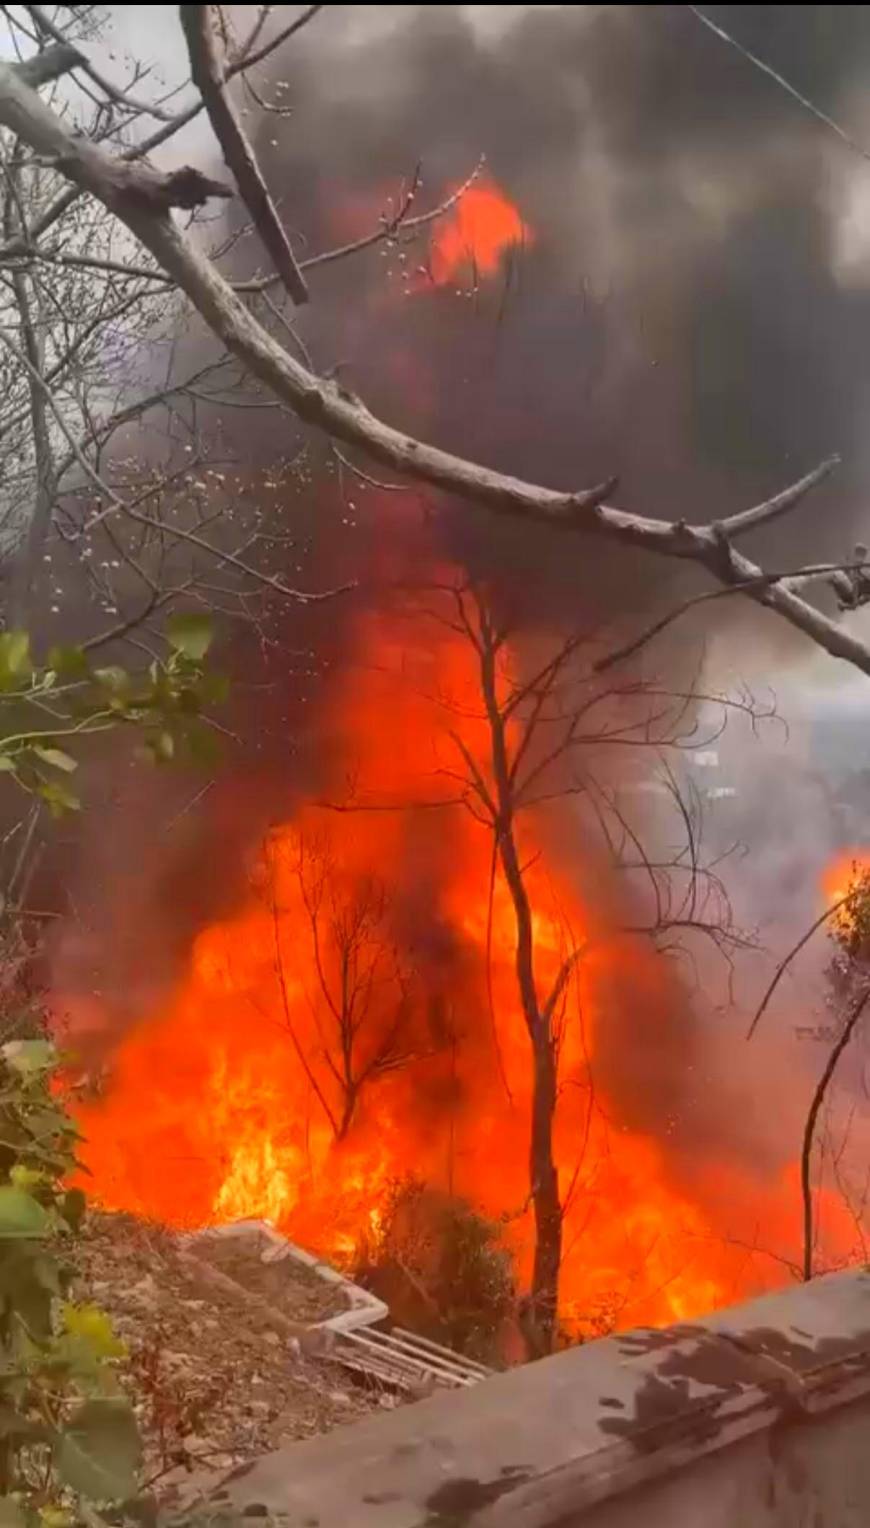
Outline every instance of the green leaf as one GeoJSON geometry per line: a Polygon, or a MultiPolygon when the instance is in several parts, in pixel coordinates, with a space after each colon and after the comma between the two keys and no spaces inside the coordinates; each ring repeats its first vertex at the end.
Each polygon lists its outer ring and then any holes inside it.
{"type": "MultiPolygon", "coordinates": [[[[44,1506],[39,1509],[39,1517],[41,1528],[75,1528],[76,1519],[72,1512],[64,1508],[53,1506],[44,1506]]],[[[99,1524],[101,1520],[95,1516],[95,1521],[99,1524]]]]}
{"type": "Polygon", "coordinates": [[[96,1305],[68,1303],[63,1307],[62,1316],[64,1328],[68,1335],[76,1339],[97,1359],[125,1357],[127,1353],[125,1345],[116,1336],[109,1316],[96,1305]]]}
{"type": "Polygon", "coordinates": [[[12,1167],[9,1174],[9,1180],[12,1186],[21,1189],[26,1192],[45,1189],[50,1180],[44,1170],[40,1168],[33,1168],[19,1162],[12,1167]]]}
{"type": "Polygon", "coordinates": [[[0,1241],[7,1239],[39,1239],[48,1235],[50,1228],[50,1218],[43,1206],[29,1194],[22,1190],[11,1186],[0,1186],[0,1241]]]}
{"type": "Polygon", "coordinates": [[[170,617],[166,624],[166,636],[171,647],[197,662],[204,658],[212,643],[214,632],[212,618],[204,612],[189,612],[176,614],[170,617]]]}
{"type": "Polygon", "coordinates": [[[47,657],[47,667],[63,678],[78,679],[86,677],[89,670],[88,660],[82,648],[78,646],[56,645],[50,648],[47,657]]]}
{"type": "Polygon", "coordinates": [[[32,667],[30,657],[30,640],[27,631],[16,630],[3,632],[0,636],[0,688],[8,690],[14,688],[23,679],[30,675],[32,667]]]}
{"type": "MultiPolygon", "coordinates": [[[[57,1064],[57,1053],[55,1047],[49,1041],[42,1039],[14,1040],[6,1043],[0,1052],[10,1067],[19,1074],[26,1075],[40,1074],[50,1070],[57,1064]]],[[[62,1118],[59,1113],[57,1117],[59,1123],[62,1118]]]]}
{"type": "Polygon", "coordinates": [[[87,1498],[108,1503],[134,1495],[141,1458],[141,1446],[133,1412],[125,1401],[96,1398],[86,1401],[73,1416],[60,1435],[55,1454],[58,1471],[64,1483],[87,1498]]]}
{"type": "Polygon", "coordinates": [[[61,749],[50,747],[34,746],[33,751],[39,758],[52,767],[67,773],[74,772],[78,767],[77,761],[61,749]]]}
{"type": "Polygon", "coordinates": [[[81,802],[77,796],[61,783],[49,782],[42,782],[34,788],[36,792],[47,804],[52,817],[59,818],[67,812],[81,810],[81,802]]]}

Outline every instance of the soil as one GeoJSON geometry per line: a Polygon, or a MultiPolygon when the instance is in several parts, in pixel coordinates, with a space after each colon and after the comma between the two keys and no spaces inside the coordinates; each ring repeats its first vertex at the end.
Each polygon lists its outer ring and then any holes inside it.
{"type": "Polygon", "coordinates": [[[83,1230],[75,1298],[94,1301],[111,1316],[116,1333],[127,1345],[129,1358],[118,1366],[120,1381],[132,1397],[145,1443],[144,1482],[167,1507],[186,1500],[193,1474],[231,1469],[283,1444],[322,1433],[399,1402],[396,1397],[372,1386],[358,1387],[338,1365],[304,1350],[304,1343],[290,1335],[290,1322],[310,1323],[330,1313],[336,1292],[328,1285],[319,1305],[307,1270],[283,1284],[282,1310],[271,1315],[265,1300],[253,1300],[228,1283],[216,1282],[170,1231],[129,1216],[91,1212],[83,1230]]]}
{"type": "Polygon", "coordinates": [[[275,1261],[276,1245],[260,1232],[255,1230],[231,1235],[218,1233],[199,1236],[188,1245],[192,1254],[231,1278],[251,1292],[268,1301],[269,1305],[294,1321],[311,1324],[326,1320],[349,1308],[350,1302],[342,1285],[326,1281],[308,1266],[286,1255],[275,1261]]]}

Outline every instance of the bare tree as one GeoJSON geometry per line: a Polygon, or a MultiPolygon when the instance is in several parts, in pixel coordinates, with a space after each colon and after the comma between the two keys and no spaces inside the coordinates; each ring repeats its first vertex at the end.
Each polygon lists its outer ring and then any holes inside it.
{"type": "MultiPolygon", "coordinates": [[[[0,258],[0,436],[6,470],[0,477],[0,577],[7,581],[6,624],[26,626],[40,604],[62,620],[68,585],[91,596],[86,637],[90,648],[127,640],[148,646],[157,622],[179,602],[209,605],[228,619],[252,625],[265,643],[271,608],[280,600],[301,603],[335,591],[305,591],[284,573],[295,544],[287,525],[287,490],[307,483],[306,457],[297,440],[259,473],[239,472],[226,451],[224,421],[231,412],[273,412],[283,407],[222,347],[203,358],[206,333],[188,343],[183,300],[150,255],[135,252],[128,230],[99,201],[60,195],[56,167],[29,153],[19,137],[4,133],[0,148],[0,201],[3,254],[0,258]]],[[[96,140],[134,158],[140,151],[137,135],[150,115],[160,121],[163,140],[189,117],[140,100],[137,77],[126,99],[88,65],[69,99],[54,81],[48,99],[64,121],[81,102],[89,109],[84,128],[96,140]]],[[[91,8],[7,9],[4,19],[16,48],[100,41],[100,20],[91,8]]],[[[199,187],[224,195],[222,183],[195,176],[178,184],[197,238],[216,261],[231,256],[250,226],[243,221],[229,234],[195,206],[199,187]]],[[[412,216],[418,175],[375,231],[373,239],[409,238],[443,209],[412,216]]],[[[250,281],[248,299],[261,321],[306,352],[269,280],[250,281]]],[[[270,205],[269,226],[295,270],[295,260],[270,205]]],[[[249,37],[250,67],[268,55],[272,45],[253,46],[249,37]]],[[[302,274],[288,279],[297,302],[306,290],[302,274]]],[[[314,264],[339,258],[354,247],[311,257],[314,264]]],[[[229,109],[222,89],[214,110],[229,109]]]]}
{"type": "Polygon", "coordinates": [[[694,685],[680,693],[653,681],[604,682],[599,669],[600,641],[587,632],[541,637],[518,621],[497,615],[493,593],[465,580],[412,596],[404,607],[417,629],[424,616],[459,636],[472,652],[476,699],[444,692],[430,697],[446,717],[447,756],[434,772],[435,790],[428,799],[402,803],[369,797],[364,782],[353,781],[347,801],[323,803],[341,811],[463,807],[493,838],[493,875],[502,875],[513,913],[513,963],[517,994],[530,1044],[531,1100],[528,1191],[535,1222],[534,1264],[525,1325],[538,1352],[551,1348],[556,1323],[564,1212],[577,1184],[560,1189],[553,1139],[559,1092],[559,1066],[567,1025],[577,1022],[572,978],[601,939],[644,938],[661,950],[691,953],[691,940],[709,941],[726,959],[753,940],[736,927],[717,865],[702,859],[700,802],[668,758],[711,745],[732,709],[745,713],[753,724],[762,716],[750,697],[709,696],[694,685]],[[627,883],[614,902],[637,913],[630,921],[606,913],[599,928],[578,933],[533,869],[537,856],[524,841],[524,819],[572,798],[583,830],[586,857],[597,854],[604,876],[627,883]],[[676,845],[655,851],[637,805],[653,764],[660,766],[659,789],[676,829],[676,845]],[[543,957],[539,929],[556,921],[563,949],[557,963],[543,957]],[[611,785],[614,755],[636,758],[642,769],[622,770],[623,788],[611,785]],[[701,711],[717,713],[707,725],[698,721],[701,711]]]}
{"type": "MultiPolygon", "coordinates": [[[[814,1166],[820,1184],[825,1174],[825,1132],[819,1125],[828,1106],[835,1075],[843,1055],[858,1036],[870,996],[870,871],[855,863],[847,887],[810,924],[777,965],[750,1024],[746,1038],[753,1037],[782,980],[819,930],[825,928],[834,950],[827,969],[828,999],[831,1021],[819,1028],[808,1027],[799,1032],[828,1045],[828,1053],[812,1092],[802,1130],[800,1153],[801,1218],[801,1259],[799,1275],[808,1282],[818,1271],[818,1218],[814,1207],[818,1184],[814,1183],[814,1166]]],[[[866,1239],[866,1217],[870,1178],[855,1201],[843,1161],[855,1109],[851,1109],[839,1148],[831,1154],[835,1187],[851,1216],[862,1250],[866,1239]]]]}
{"type": "MultiPolygon", "coordinates": [[[[260,11],[247,38],[234,44],[216,6],[182,6],[180,16],[197,92],[192,104],[172,113],[165,102],[141,100],[138,79],[122,87],[105,79],[89,60],[81,44],[71,44],[38,6],[23,6],[28,22],[21,32],[21,63],[3,65],[0,74],[0,122],[64,181],[24,247],[37,245],[82,193],[99,200],[151,254],[163,280],[183,292],[221,344],[269,394],[303,420],[410,480],[444,489],[492,511],[693,562],[707,571],[725,591],[742,593],[795,626],[825,650],[870,674],[870,646],[807,600],[806,591],[819,580],[845,579],[851,603],[862,602],[866,557],[854,555],[838,565],[768,572],[737,549],[742,536],[785,515],[837,465],[832,457],[774,496],[713,523],[653,519],[607,505],[616,479],[585,489],[567,492],[522,481],[427,444],[375,417],[346,386],[319,373],[286,332],[282,344],[247,300],[277,286],[292,302],[300,299],[308,267],[396,234],[386,223],[369,238],[307,261],[295,260],[230,96],[233,80],[246,74],[324,8],[314,5],[263,42],[270,18],[260,11]],[[204,109],[207,113],[239,195],[275,267],[275,275],[233,287],[212,259],[179,227],[172,210],[190,210],[230,190],[194,168],[161,173],[145,157],[204,109]],[[98,104],[95,120],[67,121],[41,99],[37,91],[68,74],[79,80],[98,104]],[[159,125],[124,147],[117,125],[143,124],[150,116],[159,125]]],[[[20,257],[23,239],[13,236],[0,248],[0,260],[20,257]]]]}
{"type": "Polygon", "coordinates": [[[353,1122],[361,1094],[369,1083],[408,1064],[416,1054],[412,1031],[411,993],[413,974],[390,929],[390,901],[386,886],[373,874],[349,878],[341,873],[327,835],[321,834],[316,838],[298,836],[296,874],[307,918],[317,982],[314,1009],[322,1059],[338,1091],[339,1107],[330,1118],[337,1140],[344,1140],[353,1122]]]}
{"type": "MultiPolygon", "coordinates": [[[[827,922],[834,953],[828,967],[829,1006],[833,1017],[833,1038],[810,1100],[803,1130],[800,1153],[802,1217],[802,1276],[808,1282],[819,1270],[816,1264],[818,1231],[813,1170],[817,1157],[819,1182],[825,1177],[824,1135],[819,1126],[840,1060],[852,1041],[857,1038],[870,996],[870,872],[854,864],[848,888],[810,929],[796,948],[802,948],[822,922],[827,922]]],[[[866,1209],[866,1191],[861,1213],[856,1210],[843,1161],[855,1109],[849,1113],[840,1149],[832,1154],[833,1177],[838,1193],[852,1216],[861,1243],[866,1238],[862,1212],[866,1209]]],[[[792,950],[783,965],[794,957],[792,950]]]]}
{"type": "Polygon", "coordinates": [[[591,941],[569,938],[562,963],[549,984],[542,982],[536,948],[535,911],[518,826],[522,816],[550,802],[573,796],[583,803],[600,830],[610,870],[644,880],[646,914],[620,931],[665,943],[679,933],[700,933],[725,951],[743,942],[731,919],[727,897],[715,869],[702,865],[693,810],[673,771],[665,765],[665,787],[676,810],[683,843],[664,858],[652,856],[614,789],[601,784],[596,767],[607,753],[640,750],[664,760],[668,752],[707,744],[710,736],[697,733],[696,710],[704,698],[693,690],[680,695],[644,681],[608,688],[589,673],[587,632],[549,645],[546,655],[525,676],[508,644],[519,635],[497,617],[492,603],[479,588],[458,586],[452,593],[455,617],[448,623],[473,646],[489,737],[488,756],[475,758],[457,731],[451,733],[461,765],[450,777],[460,784],[467,809],[488,825],[515,916],[515,978],[531,1047],[533,1085],[529,1170],[536,1234],[531,1293],[532,1314],[545,1346],[551,1344],[556,1317],[564,1208],[553,1149],[559,1058],[569,982],[591,941]]]}
{"type": "Polygon", "coordinates": [[[341,867],[328,833],[295,834],[290,850],[295,897],[283,905],[287,865],[285,846],[267,845],[264,883],[273,922],[276,975],[285,1023],[299,1060],[337,1141],[344,1140],[354,1123],[362,1096],[369,1084],[408,1065],[420,1052],[414,1025],[412,964],[391,930],[391,901],[386,887],[374,874],[350,874],[341,867]],[[306,990],[315,1039],[310,1044],[288,998],[289,969],[297,976],[301,951],[304,969],[314,971],[306,990]],[[288,922],[293,936],[292,950],[288,950],[285,935],[288,922]],[[302,933],[297,914],[304,916],[302,933]]]}

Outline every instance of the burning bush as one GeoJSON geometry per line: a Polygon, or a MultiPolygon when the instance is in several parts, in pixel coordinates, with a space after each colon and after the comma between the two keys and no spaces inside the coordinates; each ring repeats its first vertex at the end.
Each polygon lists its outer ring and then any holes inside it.
{"type": "Polygon", "coordinates": [[[850,869],[849,878],[843,891],[838,890],[837,900],[841,902],[831,922],[830,933],[837,950],[835,961],[845,962],[850,970],[857,966],[865,967],[870,966],[870,868],[853,861],[850,869]]]}
{"type": "Polygon", "coordinates": [[[392,1184],[375,1233],[360,1248],[354,1277],[386,1302],[396,1322],[471,1357],[490,1362],[501,1357],[501,1340],[516,1303],[512,1258],[500,1240],[500,1228],[477,1213],[467,1202],[431,1188],[416,1178],[408,1177],[392,1184]]]}

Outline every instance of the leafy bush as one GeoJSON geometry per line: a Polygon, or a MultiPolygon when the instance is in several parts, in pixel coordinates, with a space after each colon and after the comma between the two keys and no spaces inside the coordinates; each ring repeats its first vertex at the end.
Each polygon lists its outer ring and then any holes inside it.
{"type": "Polygon", "coordinates": [[[74,751],[85,738],[131,724],[143,731],[145,748],[157,764],[186,755],[196,761],[212,762],[215,737],[203,718],[204,707],[225,697],[226,685],[221,676],[206,671],[203,664],[212,640],[212,621],[205,612],[172,616],[166,625],[167,656],[163,661],[154,660],[144,674],[133,675],[120,666],[93,667],[82,647],[55,647],[44,665],[33,664],[27,632],[0,631],[0,770],[25,791],[44,800],[55,817],[80,808],[80,801],[69,782],[79,766],[74,751]]]}
{"type": "MultiPolygon", "coordinates": [[[[90,1504],[132,1503],[142,1450],[133,1413],[118,1384],[115,1366],[125,1354],[102,1310],[68,1299],[74,1269],[69,1258],[86,1207],[83,1192],[66,1186],[75,1166],[77,1133],[58,1096],[54,1048],[43,1038],[7,1039],[10,1031],[19,1035],[29,1016],[19,1002],[27,953],[14,911],[0,930],[0,1037],[8,1041],[0,1047],[0,1528],[60,1528],[83,1520],[92,1528],[101,1521],[90,1504]]],[[[69,782],[80,764],[75,751],[84,738],[130,724],[138,729],[154,762],[211,756],[212,735],[204,716],[205,707],[224,698],[225,683],[203,666],[213,636],[210,616],[196,612],[172,616],[166,627],[167,655],[137,676],[118,666],[94,667],[82,647],[54,648],[44,664],[34,664],[26,631],[0,631],[0,774],[26,792],[43,800],[56,817],[81,805],[69,782]]]]}
{"type": "Polygon", "coordinates": [[[136,1487],[141,1445],[132,1411],[120,1390],[114,1368],[125,1351],[113,1334],[108,1318],[96,1306],[72,1304],[67,1298],[73,1270],[68,1258],[86,1206],[82,1191],[64,1186],[75,1166],[76,1131],[56,1094],[54,1049],[46,1040],[11,1041],[0,1050],[0,1523],[3,1528],[64,1528],[86,1514],[93,1523],[95,1514],[79,1502],[111,1503],[131,1498],[136,1487]]]}
{"type": "Polygon", "coordinates": [[[394,1183],[376,1229],[359,1254],[355,1277],[388,1303],[396,1322],[472,1357],[493,1363],[499,1356],[499,1338],[516,1302],[511,1256],[500,1240],[500,1228],[480,1215],[466,1201],[438,1192],[413,1177],[394,1183]]]}

